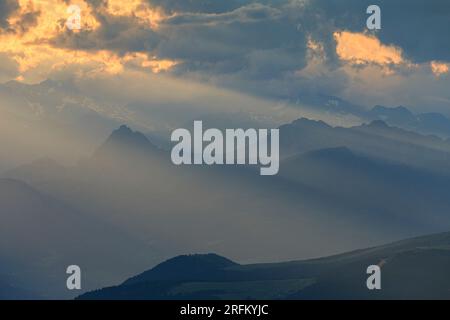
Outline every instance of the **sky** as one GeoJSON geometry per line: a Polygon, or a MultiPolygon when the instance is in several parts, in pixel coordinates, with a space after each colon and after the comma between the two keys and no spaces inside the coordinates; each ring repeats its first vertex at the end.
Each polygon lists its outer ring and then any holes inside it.
{"type": "Polygon", "coordinates": [[[404,105],[421,112],[439,111],[450,115],[450,2],[445,0],[243,0],[127,0],[0,0],[0,83],[12,80],[35,84],[46,79],[75,78],[79,80],[113,78],[129,72],[148,74],[157,79],[202,83],[258,98],[273,101],[294,101],[304,96],[315,95],[337,96],[367,108],[380,104],[391,106],[404,105]],[[381,9],[382,30],[372,31],[366,29],[367,7],[376,3],[381,9]],[[81,8],[81,30],[69,30],[66,25],[68,14],[67,9],[73,3],[81,8]]]}

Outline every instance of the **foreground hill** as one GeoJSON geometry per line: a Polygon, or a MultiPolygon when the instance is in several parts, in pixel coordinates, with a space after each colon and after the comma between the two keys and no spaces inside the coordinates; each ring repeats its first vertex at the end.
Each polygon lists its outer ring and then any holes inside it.
{"type": "Polygon", "coordinates": [[[240,265],[217,255],[202,255],[180,256],[165,262],[152,269],[126,281],[120,285],[86,293],[78,299],[450,299],[450,278],[447,273],[450,268],[450,233],[442,233],[402,241],[386,245],[318,259],[268,264],[240,265]],[[378,291],[369,291],[366,287],[367,267],[374,264],[379,265],[382,271],[382,289],[378,291]]]}

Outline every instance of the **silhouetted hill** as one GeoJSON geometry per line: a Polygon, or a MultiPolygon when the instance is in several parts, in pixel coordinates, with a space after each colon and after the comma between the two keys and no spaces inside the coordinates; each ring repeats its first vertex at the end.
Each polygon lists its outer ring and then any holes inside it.
{"type": "Polygon", "coordinates": [[[338,265],[332,270],[325,272],[316,283],[288,297],[292,299],[446,299],[450,299],[450,279],[447,274],[450,267],[450,233],[444,233],[436,235],[407,240],[389,245],[361,251],[353,255],[344,256],[344,263],[338,265]],[[370,264],[375,264],[381,266],[381,290],[371,291],[367,290],[366,283],[367,275],[362,270],[370,264]]]}
{"type": "Polygon", "coordinates": [[[175,272],[171,261],[162,264],[153,269],[154,275],[161,274],[162,278],[137,278],[132,282],[127,281],[121,285],[86,293],[78,299],[247,299],[413,299],[450,299],[450,278],[448,272],[450,265],[450,232],[434,235],[415,238],[381,246],[318,259],[268,264],[240,265],[229,262],[217,267],[222,273],[219,278],[203,280],[183,276],[184,271],[183,262],[191,263],[195,260],[198,269],[202,267],[198,264],[205,263],[204,268],[209,268],[211,256],[193,256],[191,260],[184,257],[175,258],[178,270],[172,280],[164,276],[175,272]],[[366,286],[367,275],[366,270],[369,265],[380,265],[382,290],[369,291],[366,286]],[[222,278],[225,274],[227,279],[222,278]]]}
{"type": "Polygon", "coordinates": [[[188,255],[175,257],[157,266],[151,270],[128,280],[123,284],[128,285],[145,281],[171,281],[194,280],[202,281],[219,278],[224,275],[221,270],[238,264],[230,260],[214,254],[208,254],[206,255],[188,255]],[[182,274],[179,270],[183,270],[182,274]]]}

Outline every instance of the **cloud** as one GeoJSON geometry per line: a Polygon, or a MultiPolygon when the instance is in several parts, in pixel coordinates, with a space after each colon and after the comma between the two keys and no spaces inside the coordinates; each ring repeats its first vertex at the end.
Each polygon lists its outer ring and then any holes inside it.
{"type": "Polygon", "coordinates": [[[159,36],[150,27],[139,24],[134,17],[122,16],[116,16],[97,13],[97,17],[100,24],[99,28],[83,30],[79,32],[74,32],[70,30],[66,30],[49,41],[50,44],[56,47],[68,49],[92,51],[101,50],[107,50],[119,53],[121,55],[130,52],[151,52],[159,42],[159,36]]]}
{"type": "Polygon", "coordinates": [[[253,1],[231,0],[222,1],[214,0],[149,0],[147,2],[153,6],[162,8],[165,11],[170,14],[183,12],[184,13],[188,12],[191,13],[213,13],[217,14],[232,11],[242,6],[247,3],[255,2],[257,1],[253,1]]]}
{"type": "Polygon", "coordinates": [[[31,11],[26,12],[22,15],[21,15],[18,23],[17,24],[17,29],[18,27],[20,33],[24,33],[28,31],[31,28],[37,25],[39,14],[40,16],[40,11],[35,11],[31,10],[31,11]]]}
{"type": "Polygon", "coordinates": [[[450,86],[450,76],[447,74],[442,74],[438,77],[430,71],[430,64],[418,64],[413,69],[400,72],[386,74],[380,71],[380,67],[376,65],[369,65],[363,68],[355,68],[343,67],[348,75],[348,83],[345,89],[341,92],[341,96],[345,99],[370,107],[377,105],[395,106],[402,105],[407,106],[419,112],[441,112],[450,116],[450,93],[448,89],[450,86]]]}
{"type": "MultiPolygon", "coordinates": [[[[439,0],[412,0],[408,1],[398,0],[380,0],[375,3],[381,8],[382,29],[376,35],[382,43],[395,45],[403,50],[405,57],[415,63],[421,63],[433,60],[448,60],[450,56],[450,2],[439,0]]],[[[366,10],[369,5],[374,4],[373,0],[348,0],[344,2],[336,0],[311,0],[311,9],[321,14],[323,20],[332,21],[338,30],[347,30],[353,32],[363,32],[366,28],[367,15],[366,10]]]]}
{"type": "Polygon", "coordinates": [[[19,67],[17,62],[4,53],[0,53],[0,83],[2,83],[16,78],[19,74],[19,67]]]}
{"type": "Polygon", "coordinates": [[[384,45],[375,36],[358,33],[353,33],[344,31],[342,32],[335,32],[334,35],[337,44],[336,51],[340,59],[356,64],[362,64],[373,63],[381,65],[400,64],[404,62],[401,49],[397,47],[384,45]]]}
{"type": "MultiPolygon", "coordinates": [[[[192,13],[204,7],[210,8],[206,1],[190,1],[182,2],[174,1],[165,3],[165,11],[169,8],[187,11],[162,19],[157,26],[152,26],[135,15],[113,15],[109,9],[115,7],[110,4],[106,6],[101,2],[89,5],[95,6],[94,14],[99,26],[95,28],[74,32],[66,30],[50,40],[50,44],[56,47],[75,50],[108,50],[123,55],[136,52],[147,53],[160,59],[177,61],[177,67],[173,70],[176,75],[192,71],[205,72],[211,74],[241,73],[251,78],[260,77],[276,77],[285,71],[298,69],[305,65],[306,42],[304,33],[300,32],[286,9],[273,7],[259,3],[251,3],[223,13],[192,13]],[[260,40],[264,33],[264,41],[260,40]]],[[[235,6],[219,4],[224,2],[213,1],[218,5],[211,5],[216,12],[218,7],[229,10],[235,6]]]]}
{"type": "Polygon", "coordinates": [[[430,64],[432,71],[436,76],[440,76],[449,72],[449,64],[436,61],[432,61],[430,64]]]}
{"type": "MultiPolygon", "coordinates": [[[[420,68],[421,72],[428,72],[431,78],[421,77],[425,81],[445,81],[445,69],[450,55],[447,51],[449,11],[446,2],[428,1],[426,8],[421,8],[419,1],[379,0],[382,11],[382,30],[376,33],[366,30],[366,7],[372,3],[368,0],[241,0],[130,0],[126,2],[119,0],[87,0],[81,2],[83,27],[79,32],[69,31],[64,26],[68,1],[54,0],[38,3],[35,8],[26,10],[30,15],[21,14],[24,28],[20,36],[0,36],[0,52],[8,52],[13,59],[18,62],[21,75],[28,79],[42,78],[51,73],[71,70],[89,76],[95,73],[117,74],[127,69],[144,69],[153,72],[166,72],[178,77],[205,82],[262,97],[277,99],[294,100],[305,95],[321,94],[341,96],[354,91],[350,86],[360,87],[351,79],[357,73],[359,78],[367,82],[370,73],[378,72],[377,76],[402,75],[396,81],[404,81],[420,68]],[[420,31],[415,24],[422,24],[420,31]],[[32,32],[27,32],[32,24],[32,32]]],[[[18,17],[17,12],[25,13],[24,5],[9,15],[18,17]]],[[[20,0],[21,5],[28,0],[20,0]]],[[[372,95],[370,90],[364,94],[372,95]]]]}
{"type": "Polygon", "coordinates": [[[264,78],[271,77],[275,78],[285,71],[300,68],[305,65],[306,43],[305,34],[296,30],[296,24],[290,19],[285,10],[260,4],[251,4],[230,12],[212,15],[206,14],[182,14],[168,20],[162,25],[160,31],[164,36],[157,48],[157,54],[170,59],[181,60],[176,72],[187,71],[204,71],[213,74],[239,73],[244,76],[253,78],[259,76],[264,78]]]}
{"type": "Polygon", "coordinates": [[[66,31],[65,22],[68,17],[68,2],[58,0],[29,2],[28,0],[20,0],[20,8],[14,11],[8,20],[9,24],[8,32],[0,33],[0,51],[6,54],[19,65],[20,79],[33,83],[45,80],[52,72],[64,70],[72,70],[77,73],[82,73],[88,76],[94,73],[103,73],[116,74],[122,71],[127,67],[135,68],[139,67],[150,72],[160,72],[171,66],[174,62],[156,58],[150,54],[153,36],[152,30],[160,17],[158,13],[151,11],[149,7],[143,6],[141,0],[129,0],[126,4],[117,0],[109,0],[107,7],[104,1],[98,1],[78,2],[82,15],[82,32],[66,31]]]}
{"type": "Polygon", "coordinates": [[[154,30],[155,26],[152,23],[156,21],[156,14],[152,15],[150,8],[141,6],[141,1],[135,1],[127,5],[121,4],[115,1],[93,0],[87,0],[88,8],[82,11],[85,16],[87,11],[94,21],[90,26],[85,26],[79,31],[75,32],[71,30],[65,29],[49,40],[50,44],[56,47],[77,50],[85,50],[89,51],[102,50],[107,50],[115,52],[121,55],[132,52],[151,52],[159,41],[159,37],[154,30]]]}
{"type": "Polygon", "coordinates": [[[21,35],[25,33],[31,28],[37,25],[38,19],[40,15],[40,11],[35,9],[34,3],[30,1],[26,3],[22,0],[23,1],[11,0],[0,0],[0,33],[3,29],[4,32],[21,35]]]}
{"type": "Polygon", "coordinates": [[[9,19],[11,15],[19,9],[19,4],[17,0],[0,0],[0,31],[3,30],[7,30],[10,26],[10,24],[9,19]]]}

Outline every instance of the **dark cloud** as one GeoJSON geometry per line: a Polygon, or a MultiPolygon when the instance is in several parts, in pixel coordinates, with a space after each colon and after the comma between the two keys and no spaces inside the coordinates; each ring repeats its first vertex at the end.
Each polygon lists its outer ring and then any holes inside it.
{"type": "MultiPolygon", "coordinates": [[[[85,0],[87,4],[91,6],[92,8],[96,8],[105,7],[107,4],[107,0],[85,0]]],[[[70,0],[64,0],[67,1],[69,4],[70,2],[70,0]]]]}
{"type": "Polygon", "coordinates": [[[148,0],[150,5],[159,7],[169,14],[176,13],[173,17],[163,20],[156,30],[139,23],[137,17],[124,17],[112,16],[107,13],[105,0],[87,0],[101,25],[98,30],[75,33],[68,31],[52,41],[56,46],[89,50],[112,50],[122,54],[129,52],[146,52],[161,59],[171,59],[179,62],[170,72],[180,76],[193,77],[252,93],[280,98],[290,98],[300,96],[305,92],[311,95],[315,92],[338,95],[349,82],[348,76],[341,70],[342,64],[336,54],[336,44],[333,33],[339,30],[366,32],[367,6],[376,3],[382,8],[382,30],[376,34],[384,44],[393,44],[402,48],[405,56],[414,62],[427,62],[431,60],[450,60],[450,0],[380,0],[375,2],[371,0],[209,0],[148,0]],[[326,68],[310,76],[297,72],[306,66],[309,58],[307,44],[310,38],[323,45],[326,68]]]}
{"type": "Polygon", "coordinates": [[[39,16],[40,16],[41,12],[39,11],[31,11],[23,14],[20,18],[19,23],[14,26],[16,31],[16,32],[23,33],[27,32],[29,29],[37,25],[39,16]]]}
{"type": "MultiPolygon", "coordinates": [[[[157,48],[158,55],[183,61],[174,71],[189,74],[202,73],[199,77],[209,74],[231,85],[238,83],[241,88],[248,88],[259,93],[278,92],[292,96],[299,95],[295,92],[303,91],[326,90],[337,95],[347,82],[346,76],[338,70],[342,63],[336,55],[336,43],[332,33],[338,30],[347,30],[355,32],[366,32],[367,7],[375,3],[371,0],[327,0],[287,1],[248,1],[241,7],[214,15],[203,13],[205,10],[177,7],[178,14],[167,22],[161,30],[166,36],[157,48]],[[306,65],[306,42],[309,37],[323,44],[330,74],[326,75],[320,74],[314,79],[291,76],[295,72],[306,65]]],[[[382,30],[375,33],[384,44],[392,44],[401,48],[406,58],[417,63],[428,62],[432,60],[450,61],[450,0],[413,0],[406,2],[402,0],[382,0],[375,2],[382,8],[382,30]]]]}
{"type": "Polygon", "coordinates": [[[8,19],[14,12],[20,8],[19,4],[17,0],[0,0],[0,29],[7,30],[10,26],[8,19]]]}
{"type": "Polygon", "coordinates": [[[131,51],[147,52],[162,59],[171,59],[179,62],[170,72],[179,76],[191,77],[220,84],[235,89],[260,95],[282,98],[299,96],[302,92],[326,89],[335,94],[346,82],[344,75],[332,73],[319,76],[318,83],[296,76],[296,72],[306,66],[308,50],[307,45],[308,37],[313,34],[329,49],[329,60],[338,64],[334,54],[333,25],[315,14],[311,14],[305,1],[291,0],[253,1],[249,0],[221,1],[163,1],[151,0],[151,4],[164,6],[164,10],[178,14],[163,21],[156,31],[139,24],[134,17],[123,17],[109,16],[103,8],[106,2],[99,0],[88,0],[102,27],[94,31],[83,31],[76,33],[68,31],[53,41],[57,46],[90,50],[113,50],[121,54],[131,51]],[[331,75],[339,78],[339,82],[333,84],[330,79],[331,75]]]}
{"type": "Polygon", "coordinates": [[[383,43],[396,45],[403,49],[406,56],[415,62],[426,62],[432,60],[450,60],[450,0],[380,0],[376,1],[370,0],[312,0],[311,9],[317,12],[327,21],[332,21],[337,28],[355,31],[365,31],[367,17],[366,10],[369,5],[376,4],[380,6],[382,15],[382,29],[376,34],[383,43]]]}
{"type": "Polygon", "coordinates": [[[122,54],[128,52],[147,52],[160,58],[176,60],[180,62],[174,72],[201,71],[212,75],[238,72],[249,78],[274,78],[284,72],[300,68],[305,65],[306,35],[298,30],[296,20],[291,17],[288,10],[258,3],[252,3],[228,12],[217,14],[193,13],[180,13],[162,23],[156,31],[139,23],[135,17],[121,17],[109,15],[101,8],[105,2],[94,0],[88,2],[97,9],[93,12],[100,23],[100,28],[93,30],[85,30],[75,33],[68,30],[51,41],[53,44],[60,47],[88,50],[112,50],[122,54]]]}
{"type": "Polygon", "coordinates": [[[139,24],[135,17],[113,16],[100,12],[96,12],[96,18],[100,23],[100,27],[95,30],[82,30],[79,32],[74,32],[67,30],[50,41],[54,46],[74,49],[91,50],[109,50],[114,51],[120,54],[124,54],[128,52],[151,52],[155,48],[159,41],[159,35],[150,28],[139,24]]]}
{"type": "Polygon", "coordinates": [[[18,16],[18,20],[12,25],[9,21],[10,17],[18,12],[20,8],[20,6],[17,0],[0,0],[0,31],[5,31],[11,33],[17,33],[22,34],[28,31],[29,29],[37,24],[40,13],[38,10],[33,10],[33,6],[31,2],[29,3],[27,9],[20,13],[20,16],[18,16]]]}
{"type": "Polygon", "coordinates": [[[189,14],[181,15],[169,20],[162,26],[160,31],[164,36],[157,48],[159,55],[171,59],[185,61],[178,68],[190,69],[194,68],[213,73],[226,73],[246,70],[249,75],[268,77],[277,75],[281,72],[302,67],[305,62],[306,43],[305,34],[297,31],[295,22],[290,19],[283,10],[260,4],[252,4],[227,13],[215,15],[193,15],[189,14]]]}

